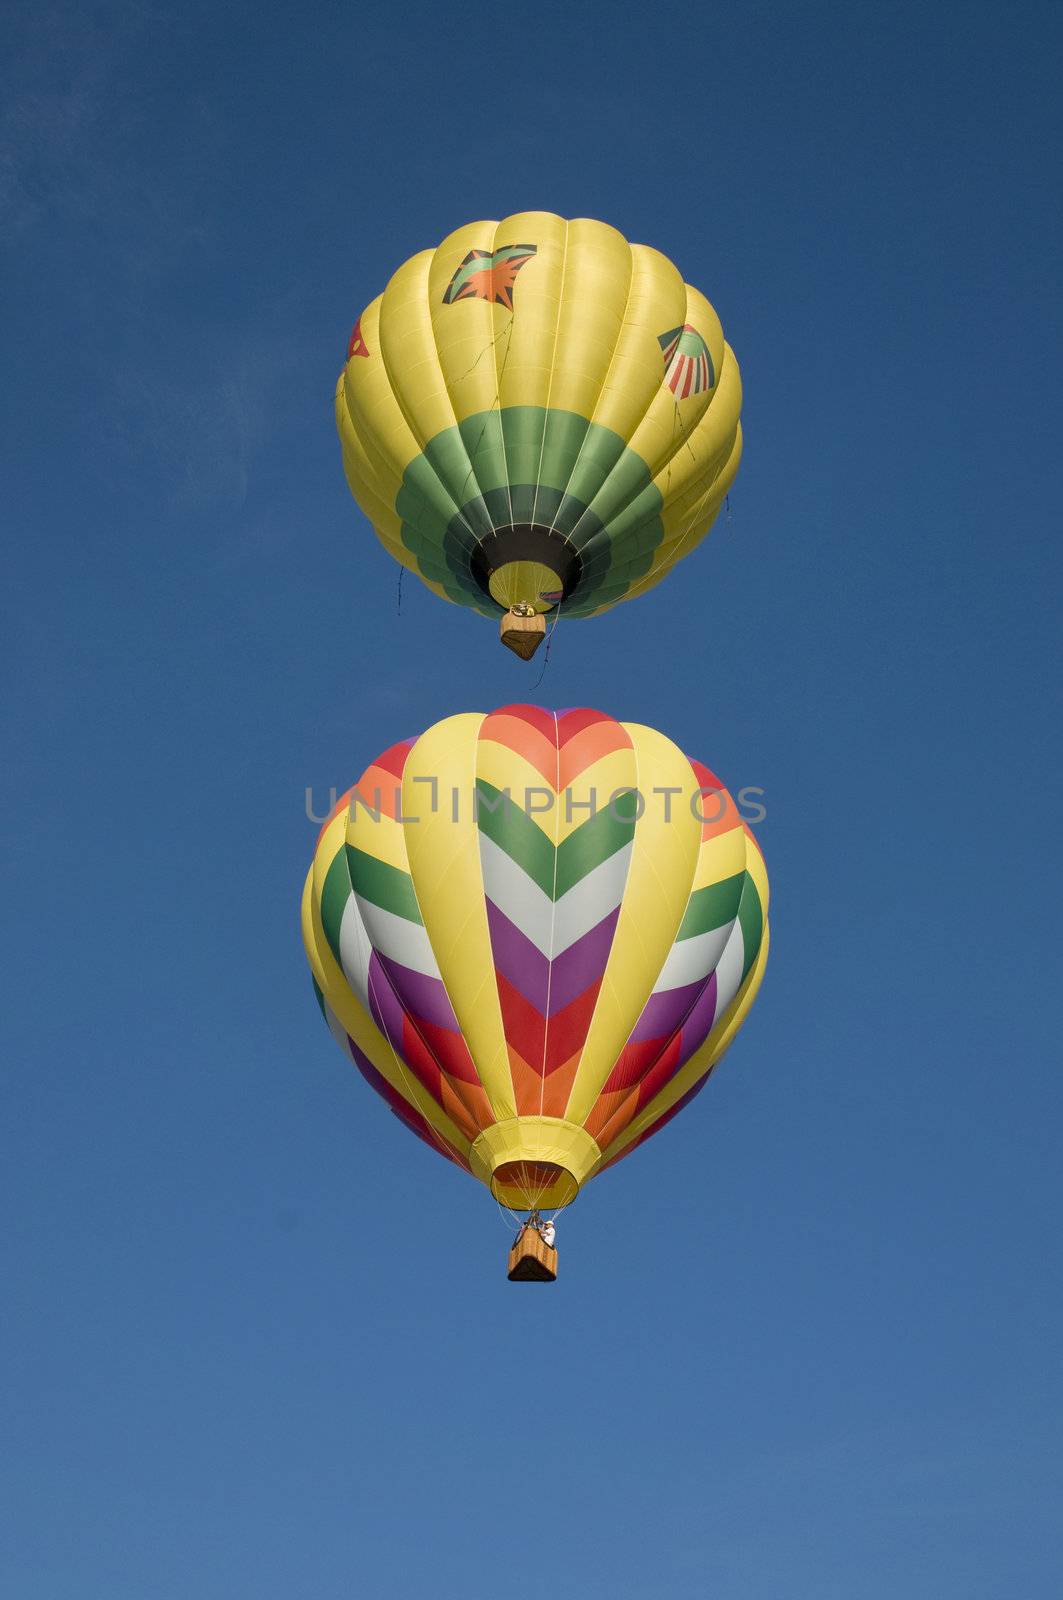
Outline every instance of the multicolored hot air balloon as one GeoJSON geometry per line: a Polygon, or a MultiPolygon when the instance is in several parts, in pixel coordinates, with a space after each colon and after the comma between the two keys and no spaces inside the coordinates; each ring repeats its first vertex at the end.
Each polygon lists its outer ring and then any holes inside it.
{"type": "Polygon", "coordinates": [[[305,889],[302,918],[305,944],[323,1014],[344,1051],[396,1114],[431,1147],[482,1181],[503,1204],[529,1212],[570,1203],[582,1185],[658,1131],[697,1094],[740,1028],[760,985],[768,950],[768,885],[761,854],[729,795],[712,773],[655,730],[584,709],[556,713],[517,704],[490,713],[455,715],[383,753],[339,803],[321,833],[305,889]]]}
{"type": "Polygon", "coordinates": [[[573,618],[593,615],[656,584],[708,533],[737,470],[741,452],[739,369],[714,309],[663,255],[596,221],[532,212],[468,225],[404,264],[357,321],[336,393],[336,415],[349,487],[388,551],[438,595],[502,620],[503,638],[525,656],[535,650],[551,609],[573,618]]]}

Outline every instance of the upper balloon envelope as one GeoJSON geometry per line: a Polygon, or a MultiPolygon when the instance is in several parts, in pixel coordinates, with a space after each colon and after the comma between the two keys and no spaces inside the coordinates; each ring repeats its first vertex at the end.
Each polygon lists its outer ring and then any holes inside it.
{"type": "Polygon", "coordinates": [[[767,956],[767,879],[758,846],[717,778],[656,731],[585,709],[558,714],[519,704],[492,713],[453,716],[381,755],[339,803],[320,835],[303,900],[303,937],[326,1020],[350,1059],[411,1129],[517,1209],[566,1204],[589,1178],[648,1139],[693,1097],[736,1034],[757,994],[767,956]]]}
{"type": "Polygon", "coordinates": [[[533,212],[467,225],[404,264],[357,321],[336,393],[336,414],[348,483],[386,548],[436,593],[496,618],[509,609],[542,614],[561,604],[565,616],[591,616],[656,584],[708,532],[737,470],[741,452],[739,369],[714,309],[663,255],[600,222],[533,212]]]}

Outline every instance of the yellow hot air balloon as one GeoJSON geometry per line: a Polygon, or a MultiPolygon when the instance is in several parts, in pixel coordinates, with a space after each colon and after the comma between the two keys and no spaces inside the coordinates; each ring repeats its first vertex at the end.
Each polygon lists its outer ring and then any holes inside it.
{"type": "Polygon", "coordinates": [[[322,830],[303,896],[303,935],[317,993],[332,1033],[372,1086],[414,1132],[516,1210],[562,1207],[589,1180],[654,1134],[697,1093],[741,1026],[757,993],[768,953],[767,880],[761,855],[731,798],[712,774],[656,731],[584,709],[556,714],[530,706],[508,706],[490,714],[455,715],[383,753],[344,797],[322,830]]]}
{"type": "Polygon", "coordinates": [[[522,655],[532,654],[552,610],[577,618],[595,614],[654,585],[708,533],[737,470],[741,452],[739,369],[714,309],[665,256],[597,221],[530,212],[467,225],[405,263],[357,321],[336,391],[336,416],[349,488],[389,552],[441,596],[502,620],[502,637],[522,655]]]}

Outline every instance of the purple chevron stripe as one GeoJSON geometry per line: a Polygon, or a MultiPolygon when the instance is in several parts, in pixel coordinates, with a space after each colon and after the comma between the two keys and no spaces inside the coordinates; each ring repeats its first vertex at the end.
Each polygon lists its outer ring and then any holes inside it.
{"type": "Polygon", "coordinates": [[[553,962],[549,1014],[553,1016],[581,995],[594,983],[602,978],[607,963],[620,910],[619,905],[598,924],[577,940],[553,962]]]}
{"type": "Polygon", "coordinates": [[[371,1014],[375,1023],[397,1052],[401,1050],[403,1039],[403,1006],[394,991],[390,978],[382,966],[380,957],[374,952],[371,956],[367,976],[367,987],[371,1014]]]}
{"type": "Polygon", "coordinates": [[[374,950],[370,966],[371,973],[376,963],[393,987],[403,1009],[414,1019],[421,1019],[432,1025],[458,1032],[458,1023],[442,981],[417,972],[381,955],[374,950]]]}
{"type": "Polygon", "coordinates": [[[601,978],[608,958],[619,913],[618,906],[551,963],[488,897],[487,908],[495,967],[541,1015],[554,1016],[601,978]]]}
{"type": "Polygon", "coordinates": [[[677,1072],[704,1042],[715,1023],[718,991],[716,974],[714,970],[683,1022],[680,1039],[680,1053],[676,1068],[677,1072]]]}
{"type": "Polygon", "coordinates": [[[496,969],[541,1015],[545,1013],[549,981],[549,961],[538,948],[488,897],[486,903],[493,957],[496,969]]]}
{"type": "Polygon", "coordinates": [[[632,1042],[671,1037],[680,1027],[705,985],[704,979],[694,983],[653,994],[649,998],[630,1037],[632,1042]]]}

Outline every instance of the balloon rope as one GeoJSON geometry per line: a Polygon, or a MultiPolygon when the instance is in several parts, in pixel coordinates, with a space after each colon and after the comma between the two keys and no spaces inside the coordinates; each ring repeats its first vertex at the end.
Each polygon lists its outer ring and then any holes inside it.
{"type": "Polygon", "coordinates": [[[553,638],[560,620],[563,600],[558,603],[546,640],[544,654],[539,674],[533,685],[533,689],[537,689],[542,682],[548,666],[553,638]]]}

